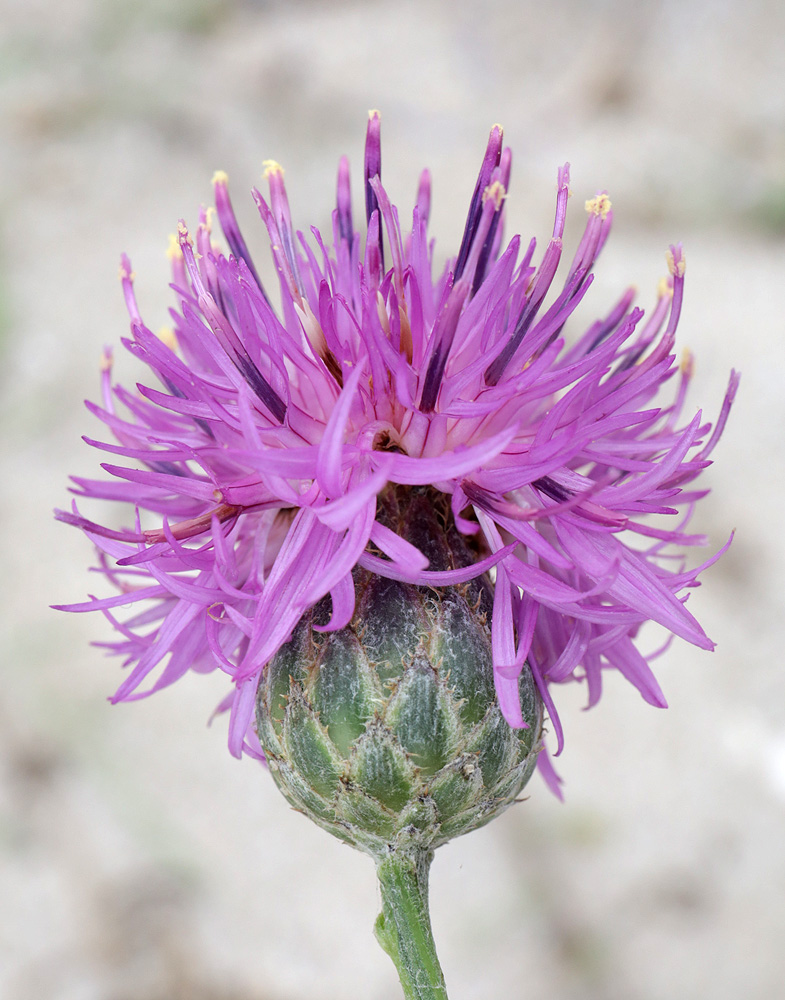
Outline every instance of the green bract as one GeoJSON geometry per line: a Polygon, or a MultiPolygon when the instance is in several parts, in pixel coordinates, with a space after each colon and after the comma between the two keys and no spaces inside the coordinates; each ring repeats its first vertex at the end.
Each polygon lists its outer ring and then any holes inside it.
{"type": "MultiPolygon", "coordinates": [[[[519,688],[525,729],[510,729],[497,704],[493,679],[490,627],[491,584],[481,579],[453,587],[433,588],[408,585],[356,570],[356,612],[350,626],[333,633],[314,632],[313,625],[326,623],[330,606],[321,605],[302,618],[291,639],[262,673],[257,702],[257,731],[275,781],[289,802],[336,836],[378,858],[391,849],[414,847],[430,850],[491,820],[513,802],[533,772],[541,742],[542,704],[528,667],[521,673],[519,688]]],[[[451,569],[477,558],[452,523],[447,500],[432,490],[399,487],[386,493],[380,504],[380,518],[427,554],[432,569],[451,569]]]]}

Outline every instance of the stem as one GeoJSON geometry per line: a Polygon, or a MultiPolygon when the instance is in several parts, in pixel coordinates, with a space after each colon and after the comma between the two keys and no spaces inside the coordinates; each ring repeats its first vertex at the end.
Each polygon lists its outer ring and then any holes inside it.
{"type": "Polygon", "coordinates": [[[416,848],[405,849],[394,850],[377,860],[377,872],[381,888],[382,910],[375,924],[376,938],[396,965],[406,1000],[448,1000],[441,968],[437,957],[431,929],[428,904],[428,873],[434,852],[416,848]]]}

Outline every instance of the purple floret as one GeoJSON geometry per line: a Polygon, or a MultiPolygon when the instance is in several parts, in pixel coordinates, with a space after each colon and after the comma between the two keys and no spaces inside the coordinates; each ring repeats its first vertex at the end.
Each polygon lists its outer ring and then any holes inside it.
{"type": "MultiPolygon", "coordinates": [[[[569,185],[568,164],[558,171],[554,233],[537,266],[534,240],[525,249],[516,235],[503,248],[502,229],[512,156],[497,125],[491,131],[458,253],[435,278],[427,229],[431,192],[427,170],[420,179],[410,232],[405,234],[381,181],[380,120],[371,112],[366,142],[364,180],[367,227],[365,238],[353,228],[347,159],[340,161],[331,247],[314,227],[309,238],[294,229],[280,166],[268,164],[269,200],[252,191],[269,238],[280,285],[280,313],[263,287],[232,209],[224,173],[213,178],[217,213],[230,256],[211,242],[211,212],[202,211],[195,235],[181,222],[172,255],[175,330],[158,336],[144,325],[136,305],[130,261],[123,256],[120,275],[132,325],[126,348],[150,367],[159,384],[132,392],[111,383],[111,354],[102,363],[103,405],[86,404],[112,434],[113,443],[84,439],[112,457],[102,467],[113,479],[74,479],[76,496],[117,500],[135,507],[134,523],[122,531],[95,524],[74,508],[56,516],[83,529],[99,549],[99,568],[118,594],[64,607],[66,611],[102,611],[119,634],[108,646],[129,670],[113,701],[131,701],[171,684],[187,671],[224,670],[233,687],[219,708],[230,711],[229,750],[262,756],[252,725],[259,673],[287,640],[304,612],[329,593],[333,612],[326,630],[343,628],[354,615],[354,567],[415,584],[445,587],[489,571],[494,582],[492,644],[498,701],[511,726],[522,726],[516,679],[527,661],[548,709],[560,753],[563,733],[550,688],[572,679],[586,682],[589,705],[600,698],[603,669],[616,668],[655,706],[667,705],[653,672],[633,642],[643,622],[652,621],[705,650],[714,646],[685,605],[703,567],[686,569],[684,551],[707,540],[685,530],[701,492],[692,488],[722,431],[739,382],[734,371],[716,425],[682,415],[692,367],[689,357],[678,365],[673,350],[684,285],[684,254],[679,244],[668,251],[669,272],[649,317],[633,305],[632,290],[581,336],[564,337],[564,327],[592,284],[594,264],[609,234],[612,216],[606,193],[587,202],[587,227],[561,288],[552,289],[560,264],[569,185]],[[421,552],[376,521],[377,497],[388,483],[431,486],[449,495],[457,528],[474,539],[475,565],[436,572],[421,552]],[[673,378],[673,403],[656,404],[659,388],[673,378]],[[392,266],[385,272],[384,234],[392,266]]],[[[540,768],[553,788],[559,782],[545,753],[540,768]]]]}

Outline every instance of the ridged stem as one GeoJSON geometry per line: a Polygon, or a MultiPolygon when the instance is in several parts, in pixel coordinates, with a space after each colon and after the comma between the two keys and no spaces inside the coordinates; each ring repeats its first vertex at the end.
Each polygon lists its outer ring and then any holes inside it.
{"type": "Polygon", "coordinates": [[[378,941],[395,963],[403,989],[405,1000],[447,1000],[447,993],[431,930],[428,901],[428,874],[434,852],[416,848],[394,850],[376,859],[382,899],[382,910],[375,924],[375,933],[378,941]]]}

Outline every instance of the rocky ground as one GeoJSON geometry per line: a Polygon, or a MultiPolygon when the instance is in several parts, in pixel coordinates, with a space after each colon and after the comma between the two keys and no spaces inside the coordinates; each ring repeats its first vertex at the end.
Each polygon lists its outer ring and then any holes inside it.
{"type": "MultiPolygon", "coordinates": [[[[668,242],[683,239],[689,260],[681,337],[698,358],[693,404],[716,414],[731,365],[744,372],[737,406],[707,479],[714,490],[697,517],[716,547],[736,528],[734,546],[690,602],[719,646],[712,656],[675,643],[657,669],[671,709],[657,713],[621,679],[611,679],[600,707],[583,714],[583,692],[565,688],[560,701],[568,742],[560,765],[568,801],[561,806],[535,781],[529,800],[486,829],[440,850],[432,872],[433,921],[454,1000],[548,996],[553,1000],[771,999],[782,992],[785,925],[785,684],[781,671],[784,578],[782,511],[785,326],[785,8],[775,0],[655,0],[639,10],[621,2],[520,2],[277,3],[260,0],[0,0],[0,353],[0,524],[3,530],[0,718],[0,994],[10,1000],[325,1000],[399,997],[394,969],[370,936],[378,904],[371,864],[290,811],[259,766],[227,755],[222,722],[204,726],[223,689],[219,678],[194,677],[137,706],[108,707],[120,670],[88,642],[108,636],[101,620],[50,613],[48,603],[77,600],[88,590],[89,547],[77,532],[52,522],[50,508],[67,504],[66,475],[94,473],[96,457],[79,439],[97,429],[79,403],[98,392],[98,360],[104,343],[118,344],[127,327],[116,273],[120,251],[131,253],[143,312],[153,329],[167,319],[167,235],[181,215],[193,221],[216,167],[229,171],[237,210],[260,258],[265,244],[250,197],[265,157],[283,162],[297,224],[327,224],[339,154],[359,168],[367,108],[382,108],[385,183],[398,204],[409,204],[421,165],[434,171],[433,229],[443,256],[455,251],[488,128],[500,120],[516,155],[508,216],[514,230],[548,237],[557,165],[572,162],[572,241],[578,238],[582,200],[607,187],[615,204],[615,229],[582,314],[587,323],[631,281],[651,304],[668,242]]],[[[137,370],[119,354],[117,373],[132,384],[137,370]]]]}

